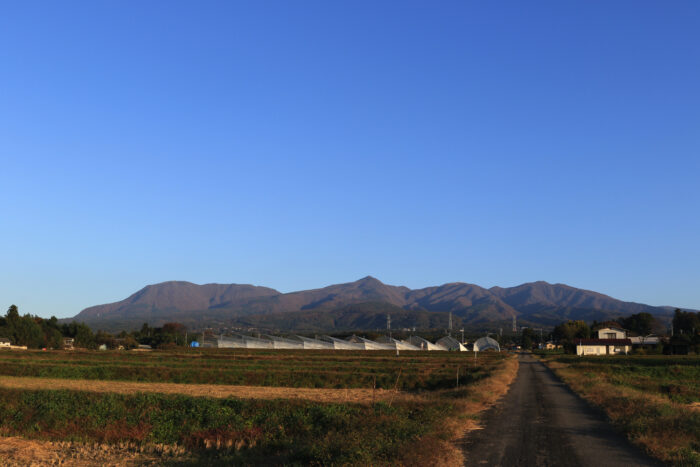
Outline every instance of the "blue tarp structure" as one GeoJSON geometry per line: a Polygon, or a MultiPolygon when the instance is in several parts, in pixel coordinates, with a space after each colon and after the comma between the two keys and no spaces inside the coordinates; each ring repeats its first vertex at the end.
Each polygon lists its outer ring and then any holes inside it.
{"type": "Polygon", "coordinates": [[[199,342],[195,341],[193,341],[190,343],[190,347],[200,347],[200,346],[199,342]]]}

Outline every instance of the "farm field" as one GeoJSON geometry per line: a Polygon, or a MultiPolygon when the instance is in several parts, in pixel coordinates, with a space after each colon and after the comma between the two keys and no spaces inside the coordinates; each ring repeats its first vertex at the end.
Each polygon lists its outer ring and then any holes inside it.
{"type": "Polygon", "coordinates": [[[452,441],[474,424],[477,414],[505,392],[517,369],[517,361],[506,353],[484,353],[475,361],[472,353],[437,353],[403,354],[333,351],[315,352],[206,350],[198,351],[134,353],[124,352],[0,352],[0,435],[12,440],[17,450],[0,453],[7,463],[26,464],[22,443],[27,443],[30,458],[32,450],[54,453],[43,458],[66,459],[66,453],[81,459],[76,465],[104,465],[106,451],[114,459],[114,465],[162,463],[177,465],[205,463],[221,464],[327,464],[398,465],[420,463],[450,465],[461,462],[461,453],[452,441]]]}
{"type": "Polygon", "coordinates": [[[404,352],[398,358],[390,351],[287,351],[236,349],[203,349],[177,352],[96,352],[92,351],[0,352],[0,375],[51,378],[202,384],[322,388],[394,388],[399,370],[398,389],[411,391],[430,390],[454,387],[457,368],[470,364],[470,371],[463,375],[463,383],[482,378],[491,368],[491,360],[478,361],[476,366],[463,355],[445,352],[404,352]]]}
{"type": "Polygon", "coordinates": [[[647,451],[651,455],[669,464],[700,466],[700,356],[612,356],[580,357],[568,355],[542,355],[546,364],[576,392],[594,405],[604,410],[609,419],[635,443],[647,451]]]}

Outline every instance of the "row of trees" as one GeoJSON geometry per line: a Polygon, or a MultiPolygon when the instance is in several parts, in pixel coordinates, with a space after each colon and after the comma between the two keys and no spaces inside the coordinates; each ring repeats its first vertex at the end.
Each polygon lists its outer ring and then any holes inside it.
{"type": "MultiPolygon", "coordinates": [[[[666,345],[660,345],[657,352],[674,353],[678,352],[685,353],[689,351],[700,354],[700,313],[684,311],[676,309],[674,313],[671,336],[666,345]]],[[[566,351],[575,352],[576,340],[594,337],[592,330],[602,325],[611,323],[599,323],[594,321],[590,328],[584,321],[574,321],[570,320],[555,327],[551,335],[554,340],[564,346],[566,351]]],[[[618,318],[615,323],[635,335],[646,336],[652,334],[664,335],[664,326],[652,315],[648,313],[639,313],[630,316],[618,318]]]]}
{"type": "Polygon", "coordinates": [[[32,316],[28,314],[20,316],[17,306],[13,305],[9,307],[5,316],[0,318],[0,337],[4,337],[9,338],[12,344],[34,348],[39,348],[43,347],[52,348],[60,348],[63,344],[63,335],[61,331],[61,327],[55,317],[47,320],[32,316]]]}
{"type": "Polygon", "coordinates": [[[672,336],[670,342],[675,352],[683,353],[690,351],[700,354],[700,312],[688,312],[676,309],[674,314],[672,332],[672,336]]]}
{"type": "Polygon", "coordinates": [[[110,349],[115,349],[121,346],[127,349],[134,348],[141,344],[150,345],[155,348],[186,346],[189,340],[193,340],[198,336],[188,335],[186,327],[178,323],[167,323],[160,327],[150,327],[145,323],[140,330],[129,333],[124,331],[114,335],[101,331],[93,332],[87,324],[74,322],[63,324],[59,324],[56,317],[45,319],[27,314],[21,316],[16,305],[11,305],[4,317],[0,317],[0,337],[8,338],[13,345],[24,346],[31,348],[62,349],[64,342],[64,338],[73,338],[75,347],[93,349],[103,345],[110,349]]]}

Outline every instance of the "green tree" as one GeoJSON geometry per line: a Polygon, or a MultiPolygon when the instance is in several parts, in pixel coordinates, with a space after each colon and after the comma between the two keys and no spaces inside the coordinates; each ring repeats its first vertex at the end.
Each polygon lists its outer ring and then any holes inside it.
{"type": "Polygon", "coordinates": [[[105,332],[101,330],[98,330],[94,337],[95,344],[96,346],[105,345],[109,349],[117,349],[117,341],[112,335],[105,332]]]}
{"type": "Polygon", "coordinates": [[[561,343],[567,352],[575,352],[576,339],[581,339],[590,338],[591,332],[589,326],[583,321],[579,320],[575,321],[570,320],[555,327],[552,333],[554,339],[561,343]]]}
{"type": "Polygon", "coordinates": [[[6,316],[6,320],[9,322],[15,322],[20,319],[18,308],[17,306],[13,304],[8,309],[6,316]]]}
{"type": "Polygon", "coordinates": [[[650,334],[657,325],[655,318],[650,313],[642,312],[643,313],[634,314],[627,317],[622,317],[617,320],[623,328],[632,331],[637,334],[643,336],[650,334]]]}
{"type": "Polygon", "coordinates": [[[700,313],[682,311],[681,309],[676,309],[674,314],[673,325],[674,335],[679,334],[686,334],[692,336],[694,336],[700,332],[700,313]]]}
{"type": "Polygon", "coordinates": [[[44,335],[40,326],[33,317],[28,314],[23,316],[13,324],[13,334],[16,345],[25,346],[32,348],[40,348],[44,342],[44,335]]]}
{"type": "Polygon", "coordinates": [[[537,342],[540,336],[533,330],[529,328],[523,328],[520,341],[523,349],[532,349],[535,342],[537,342]]]}
{"type": "Polygon", "coordinates": [[[92,331],[90,327],[83,323],[78,323],[74,321],[68,324],[64,324],[61,329],[63,336],[73,338],[75,346],[90,349],[96,348],[96,342],[92,331]]]}

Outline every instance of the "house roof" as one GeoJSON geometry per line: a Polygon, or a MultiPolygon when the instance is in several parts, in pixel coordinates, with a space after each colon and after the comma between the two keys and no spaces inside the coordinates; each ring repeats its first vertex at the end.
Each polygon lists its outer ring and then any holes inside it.
{"type": "Polygon", "coordinates": [[[597,332],[608,329],[618,331],[627,332],[627,330],[619,326],[604,326],[602,327],[597,327],[595,331],[597,332]]]}
{"type": "Polygon", "coordinates": [[[631,339],[579,339],[574,342],[578,345],[628,345],[628,346],[632,344],[631,339]]]}
{"type": "Polygon", "coordinates": [[[593,326],[592,330],[595,331],[605,328],[612,328],[624,330],[620,323],[613,321],[606,321],[604,322],[598,323],[594,326],[593,326]]]}
{"type": "Polygon", "coordinates": [[[11,342],[9,338],[1,337],[0,338],[0,342],[11,342]]]}

